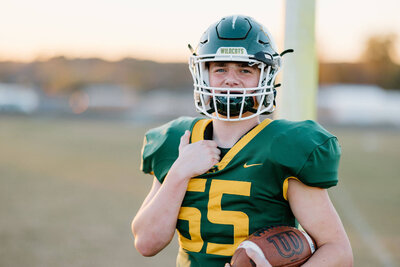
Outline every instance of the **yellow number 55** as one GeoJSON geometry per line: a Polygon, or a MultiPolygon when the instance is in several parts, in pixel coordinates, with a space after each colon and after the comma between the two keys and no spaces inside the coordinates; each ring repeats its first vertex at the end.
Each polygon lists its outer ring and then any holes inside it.
{"type": "MultiPolygon", "coordinates": [[[[234,242],[233,244],[207,243],[206,253],[211,254],[227,256],[231,256],[238,245],[242,241],[249,235],[249,219],[246,213],[239,211],[232,211],[222,210],[221,203],[223,194],[239,195],[244,196],[250,196],[251,182],[220,180],[212,180],[209,192],[209,198],[207,216],[208,221],[215,224],[233,225],[234,233],[233,238],[234,242]]],[[[189,251],[198,252],[202,249],[204,242],[201,236],[201,213],[199,209],[192,207],[182,207],[179,214],[178,219],[189,221],[189,229],[190,239],[179,235],[179,238],[181,247],[189,251]]],[[[206,179],[195,178],[190,181],[187,191],[196,192],[205,192],[206,179]]]]}

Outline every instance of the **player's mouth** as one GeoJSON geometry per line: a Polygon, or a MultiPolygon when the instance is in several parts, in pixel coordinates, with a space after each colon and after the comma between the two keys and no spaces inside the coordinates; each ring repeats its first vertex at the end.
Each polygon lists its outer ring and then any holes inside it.
{"type": "MultiPolygon", "coordinates": [[[[234,90],[230,90],[229,93],[229,95],[245,95],[253,93],[255,91],[250,91],[242,90],[238,91],[234,90]]],[[[219,91],[214,92],[221,95],[228,95],[228,91],[224,90],[226,91],[220,91],[218,92],[219,91]]]]}
{"type": "MultiPolygon", "coordinates": [[[[234,91],[230,90],[229,93],[229,94],[233,95],[234,94],[243,94],[243,91],[234,91]]],[[[219,93],[224,94],[228,94],[228,91],[222,91],[219,93]]]]}

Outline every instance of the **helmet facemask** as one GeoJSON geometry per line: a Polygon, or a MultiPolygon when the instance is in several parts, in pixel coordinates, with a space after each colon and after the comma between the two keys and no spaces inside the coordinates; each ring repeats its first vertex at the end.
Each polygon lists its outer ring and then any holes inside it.
{"type": "MultiPolygon", "coordinates": [[[[225,121],[237,121],[250,119],[262,114],[269,114],[273,112],[275,107],[274,102],[275,96],[274,82],[280,67],[273,64],[268,64],[257,59],[252,55],[244,55],[213,55],[191,56],[189,63],[194,82],[194,96],[196,109],[201,113],[212,118],[225,121]],[[245,62],[251,66],[256,65],[260,68],[260,74],[257,87],[249,88],[230,88],[210,87],[209,77],[208,62],[223,62],[245,62]]],[[[274,64],[280,64],[280,59],[279,55],[275,58],[271,55],[267,55],[274,64]]]]}

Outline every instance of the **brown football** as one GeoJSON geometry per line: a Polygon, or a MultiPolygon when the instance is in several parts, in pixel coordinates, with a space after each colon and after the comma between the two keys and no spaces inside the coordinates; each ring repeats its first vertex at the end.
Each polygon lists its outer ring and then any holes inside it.
{"type": "Polygon", "coordinates": [[[262,253],[272,266],[277,267],[292,267],[299,266],[308,260],[316,249],[315,241],[306,233],[294,227],[286,226],[273,226],[263,228],[255,232],[239,245],[234,254],[231,260],[231,267],[254,267],[255,263],[246,255],[245,247],[252,247],[261,254],[262,253]]]}

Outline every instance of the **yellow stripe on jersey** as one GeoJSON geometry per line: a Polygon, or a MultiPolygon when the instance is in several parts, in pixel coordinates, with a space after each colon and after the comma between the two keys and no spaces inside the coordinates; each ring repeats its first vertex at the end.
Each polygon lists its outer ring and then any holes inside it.
{"type": "MultiPolygon", "coordinates": [[[[237,153],[244,147],[261,131],[273,120],[270,119],[266,119],[258,125],[241,138],[228,152],[221,160],[216,166],[219,171],[225,168],[237,153]]],[[[191,136],[191,142],[193,143],[199,141],[204,140],[204,132],[206,128],[212,121],[211,119],[203,119],[196,122],[193,128],[191,136]]]]}
{"type": "Polygon", "coordinates": [[[285,200],[289,200],[287,198],[288,185],[289,187],[288,180],[290,179],[294,179],[300,181],[298,182],[302,182],[296,177],[293,176],[286,178],[283,183],[283,196],[285,200]]]}
{"type": "Polygon", "coordinates": [[[177,257],[176,263],[176,267],[190,267],[191,263],[190,259],[189,261],[189,255],[181,248],[183,247],[179,247],[179,251],[177,257]]]}
{"type": "Polygon", "coordinates": [[[191,143],[194,143],[201,140],[204,140],[204,132],[206,128],[212,121],[211,119],[202,119],[198,121],[197,121],[193,127],[191,135],[191,143]]]}
{"type": "Polygon", "coordinates": [[[238,152],[245,146],[262,130],[273,121],[270,119],[266,119],[263,121],[244,136],[233,146],[223,158],[216,166],[218,167],[218,171],[224,169],[238,152]]]}

